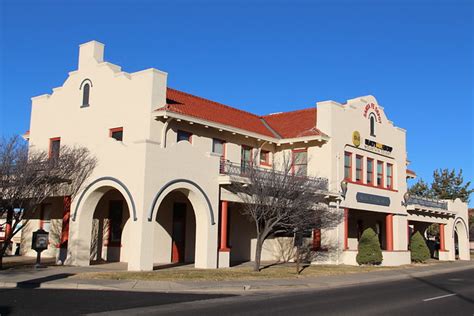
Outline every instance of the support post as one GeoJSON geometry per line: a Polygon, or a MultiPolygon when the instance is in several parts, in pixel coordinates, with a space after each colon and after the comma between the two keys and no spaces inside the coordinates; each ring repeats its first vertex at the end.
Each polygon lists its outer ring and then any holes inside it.
{"type": "Polygon", "coordinates": [[[221,201],[221,231],[220,246],[219,251],[230,251],[230,250],[227,245],[228,245],[227,240],[228,234],[227,230],[228,224],[228,201],[221,201]]]}
{"type": "Polygon", "coordinates": [[[64,196],[63,201],[63,211],[62,226],[61,233],[60,248],[67,248],[68,243],[69,231],[70,212],[71,202],[71,197],[69,196],[64,196]]]}
{"type": "Polygon", "coordinates": [[[386,250],[389,251],[393,251],[393,214],[387,214],[386,217],[386,250]]]}
{"type": "Polygon", "coordinates": [[[228,201],[222,200],[220,209],[221,213],[220,220],[220,239],[218,255],[218,268],[225,268],[230,267],[230,250],[228,247],[228,201]]]}
{"type": "Polygon", "coordinates": [[[445,224],[439,224],[439,228],[440,242],[440,251],[446,251],[445,246],[445,224]]]}

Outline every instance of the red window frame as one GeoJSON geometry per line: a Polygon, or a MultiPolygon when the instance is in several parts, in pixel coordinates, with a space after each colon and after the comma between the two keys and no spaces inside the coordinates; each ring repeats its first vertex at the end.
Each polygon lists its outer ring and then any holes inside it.
{"type": "Polygon", "coordinates": [[[355,166],[356,170],[356,174],[355,181],[358,183],[363,183],[363,170],[364,172],[363,163],[363,156],[361,155],[356,155],[356,162],[355,166]],[[357,168],[357,160],[360,159],[360,169],[357,168]],[[360,173],[360,178],[361,179],[357,180],[359,171],[360,173]]]}
{"type": "Polygon", "coordinates": [[[48,155],[48,159],[51,159],[58,158],[60,153],[60,144],[61,138],[59,137],[53,137],[55,138],[50,138],[49,145],[48,155]],[[58,157],[53,157],[53,143],[57,141],[58,142],[59,142],[58,157]]]}
{"type": "Polygon", "coordinates": [[[122,228],[123,222],[123,211],[124,213],[123,206],[123,201],[121,201],[120,202],[122,202],[122,210],[121,215],[122,213],[122,218],[120,219],[120,223],[121,235],[119,240],[112,240],[112,230],[113,226],[117,224],[111,217],[110,211],[112,203],[116,203],[120,200],[110,200],[109,203],[109,210],[107,228],[108,235],[104,243],[104,246],[111,247],[122,247],[123,227],[122,228]]]}
{"type": "MultiPolygon", "coordinates": [[[[223,140],[218,138],[212,138],[212,142],[217,141],[221,142],[223,147],[223,151],[221,157],[223,159],[225,159],[226,155],[226,141],[223,140]]],[[[211,149],[213,153],[215,153],[214,150],[213,146],[211,149]]],[[[214,146],[214,144],[211,145],[214,146]]]]}
{"type": "Polygon", "coordinates": [[[393,187],[393,172],[394,172],[393,168],[393,164],[387,163],[386,181],[386,188],[391,189],[392,191],[393,187]],[[391,174],[388,173],[390,167],[391,173],[391,174]],[[391,181],[388,181],[389,180],[391,181]]]}
{"type": "Polygon", "coordinates": [[[345,151],[347,152],[344,152],[344,179],[350,181],[352,181],[352,154],[353,153],[345,151]],[[346,166],[346,157],[349,157],[349,166],[346,166]],[[350,169],[349,170],[349,174],[350,175],[346,176],[346,168],[350,169]]]}
{"type": "Polygon", "coordinates": [[[374,177],[374,159],[370,158],[367,158],[367,167],[366,174],[367,180],[366,180],[368,185],[370,185],[375,186],[374,177]],[[369,168],[369,162],[373,163],[371,168],[369,168]],[[369,181],[370,178],[370,183],[369,181]]]}
{"type": "Polygon", "coordinates": [[[293,176],[295,173],[295,165],[304,165],[302,164],[295,164],[296,159],[295,158],[295,154],[302,152],[306,152],[306,171],[307,169],[308,163],[307,148],[303,148],[305,149],[293,149],[292,152],[292,162],[291,169],[293,176]]]}
{"type": "Polygon", "coordinates": [[[377,180],[376,186],[380,188],[384,188],[384,162],[382,161],[377,161],[377,175],[376,182],[377,180]],[[379,173],[379,170],[378,166],[381,165],[382,167],[381,173],[379,173]],[[381,180],[379,185],[378,181],[379,175],[381,176],[380,178],[381,180]]]}
{"type": "Polygon", "coordinates": [[[259,159],[260,165],[267,166],[271,166],[270,157],[270,151],[266,150],[261,150],[259,159]],[[263,161],[262,158],[262,153],[265,153],[266,155],[266,157],[263,161]]]}
{"type": "Polygon", "coordinates": [[[178,130],[177,133],[177,142],[179,142],[179,133],[181,132],[186,133],[188,134],[188,138],[187,141],[192,144],[192,139],[193,133],[183,130],[178,130]]]}
{"type": "Polygon", "coordinates": [[[117,128],[113,128],[109,129],[109,137],[112,137],[113,133],[118,132],[122,132],[122,140],[119,140],[115,139],[118,141],[123,141],[123,127],[115,127],[117,128]]]}

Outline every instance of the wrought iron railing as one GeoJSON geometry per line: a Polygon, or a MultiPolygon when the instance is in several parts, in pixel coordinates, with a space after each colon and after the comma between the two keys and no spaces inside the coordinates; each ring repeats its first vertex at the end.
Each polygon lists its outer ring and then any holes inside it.
{"type": "Polygon", "coordinates": [[[440,201],[440,200],[423,197],[417,196],[410,196],[408,199],[407,204],[410,205],[417,205],[424,206],[430,208],[434,208],[446,210],[448,209],[448,206],[446,201],[440,201]]]}
{"type": "MultiPolygon", "coordinates": [[[[258,170],[258,172],[270,173],[275,172],[278,174],[284,175],[284,172],[279,173],[273,169],[269,169],[257,167],[253,166],[249,164],[239,164],[233,163],[227,160],[221,160],[220,165],[220,171],[219,169],[220,174],[243,177],[248,177],[250,172],[253,170],[258,170]]],[[[323,190],[328,190],[328,179],[321,177],[312,177],[306,176],[306,178],[312,181],[314,185],[323,190]]]]}

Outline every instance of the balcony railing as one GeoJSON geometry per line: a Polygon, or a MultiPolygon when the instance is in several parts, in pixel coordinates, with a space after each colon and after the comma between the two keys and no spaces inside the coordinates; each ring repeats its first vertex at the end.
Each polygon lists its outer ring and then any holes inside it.
{"type": "Polygon", "coordinates": [[[438,209],[447,210],[448,208],[447,202],[429,198],[417,196],[410,196],[408,199],[407,204],[410,205],[418,205],[423,206],[429,208],[434,208],[438,209]]]}
{"type": "MultiPolygon", "coordinates": [[[[220,174],[232,176],[236,176],[246,178],[250,172],[251,168],[258,170],[259,172],[270,173],[275,172],[274,170],[252,166],[244,164],[240,165],[240,164],[233,163],[227,160],[221,160],[220,165],[220,174]]],[[[328,179],[321,177],[311,177],[307,176],[306,178],[310,180],[314,186],[326,191],[328,190],[328,179]]],[[[282,172],[278,174],[284,175],[284,173],[282,172]]]]}

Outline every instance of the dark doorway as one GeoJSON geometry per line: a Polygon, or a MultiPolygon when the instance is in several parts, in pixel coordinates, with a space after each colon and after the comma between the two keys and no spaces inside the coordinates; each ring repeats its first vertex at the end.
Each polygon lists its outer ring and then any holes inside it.
{"type": "Polygon", "coordinates": [[[174,203],[173,208],[173,214],[172,237],[172,257],[171,261],[174,263],[184,262],[185,258],[185,251],[186,229],[186,203],[174,203]]]}

